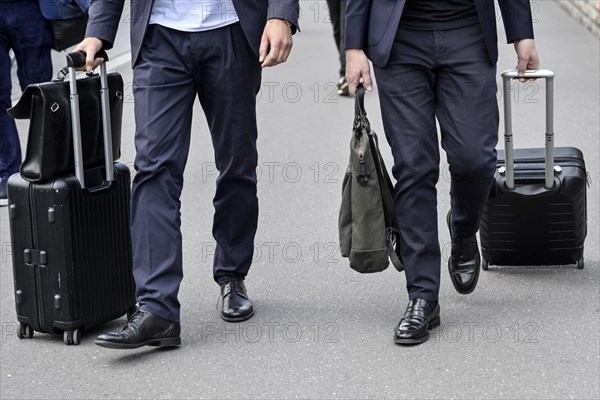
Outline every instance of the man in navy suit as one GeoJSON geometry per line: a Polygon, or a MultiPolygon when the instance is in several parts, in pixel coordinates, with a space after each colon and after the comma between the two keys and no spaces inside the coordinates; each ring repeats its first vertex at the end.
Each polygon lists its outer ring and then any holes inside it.
{"type": "MultiPolygon", "coordinates": [[[[103,347],[128,349],[143,346],[180,346],[180,307],[178,293],[183,274],[180,223],[180,196],[183,185],[183,175],[189,149],[193,106],[197,95],[203,108],[212,138],[218,175],[216,192],[213,202],[215,208],[213,235],[217,244],[213,269],[214,280],[221,286],[222,305],[221,318],[229,322],[243,321],[255,315],[243,281],[251,265],[258,214],[257,185],[257,149],[256,96],[260,87],[262,68],[285,62],[291,50],[293,33],[298,29],[299,0],[217,0],[209,2],[200,0],[131,0],[131,51],[134,76],[136,171],[132,189],[131,212],[134,275],[139,309],[120,332],[101,334],[95,343],[103,347]]],[[[90,17],[85,40],[76,48],[87,53],[87,69],[93,69],[102,60],[95,57],[100,48],[109,49],[113,44],[125,0],[92,0],[89,11],[90,17]]]]}
{"type": "MultiPolygon", "coordinates": [[[[495,171],[499,116],[496,95],[496,65],[498,54],[494,0],[347,0],[345,45],[347,60],[346,75],[352,95],[360,81],[369,92],[373,87],[368,59],[372,61],[377,82],[385,132],[394,157],[393,173],[397,181],[394,200],[400,235],[397,251],[404,262],[409,300],[407,308],[395,331],[394,341],[399,344],[419,344],[430,338],[428,330],[440,324],[440,308],[438,302],[441,257],[438,239],[436,187],[440,160],[436,123],[437,117],[441,132],[441,144],[446,153],[451,177],[451,209],[447,217],[452,243],[448,269],[455,289],[462,294],[472,293],[476,286],[481,266],[476,234],[495,171]]],[[[514,43],[518,59],[518,69],[521,77],[526,69],[537,69],[539,62],[535,46],[529,0],[499,0],[508,43],[514,43]]]]}

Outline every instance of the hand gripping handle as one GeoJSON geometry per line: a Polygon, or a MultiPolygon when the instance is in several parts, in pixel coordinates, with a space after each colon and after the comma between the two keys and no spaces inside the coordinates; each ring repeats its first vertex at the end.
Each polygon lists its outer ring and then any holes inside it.
{"type": "MultiPolygon", "coordinates": [[[[72,68],[78,68],[84,66],[86,61],[87,54],[83,51],[67,53],[66,57],[67,61],[67,67],[72,68]]],[[[103,58],[105,62],[109,60],[107,53],[102,49],[96,53],[96,58],[103,58]]]]}

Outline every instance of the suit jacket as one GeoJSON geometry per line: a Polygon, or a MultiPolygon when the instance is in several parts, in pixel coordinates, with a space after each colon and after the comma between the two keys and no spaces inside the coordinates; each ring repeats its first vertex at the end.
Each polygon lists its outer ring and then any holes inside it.
{"type": "MultiPolygon", "coordinates": [[[[363,49],[371,61],[376,65],[383,67],[387,64],[406,0],[347,0],[345,43],[345,49],[363,49]]],[[[521,39],[534,38],[531,12],[529,0],[499,0],[500,7],[508,43],[521,39]]],[[[495,63],[498,57],[495,5],[493,0],[474,0],[482,30],[490,62],[495,63]]]]}
{"type": "MultiPolygon", "coordinates": [[[[257,55],[264,27],[268,18],[278,18],[287,20],[292,23],[294,27],[298,27],[299,9],[299,0],[232,0],[243,30],[251,46],[257,55]]],[[[112,48],[124,6],[124,0],[92,0],[89,9],[89,20],[85,37],[97,37],[103,41],[105,50],[112,48]]],[[[154,0],[131,0],[130,11],[131,47],[132,64],[135,65],[138,58],[142,43],[150,17],[154,0]]]]}

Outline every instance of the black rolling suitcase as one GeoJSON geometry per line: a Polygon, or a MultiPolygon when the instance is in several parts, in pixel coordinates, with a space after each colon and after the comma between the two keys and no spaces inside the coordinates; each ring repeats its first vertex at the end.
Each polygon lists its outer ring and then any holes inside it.
{"type": "Polygon", "coordinates": [[[105,166],[83,170],[78,95],[74,68],[81,64],[81,54],[74,53],[67,56],[70,73],[72,131],[75,154],[75,175],[65,175],[37,183],[25,180],[20,174],[13,175],[8,182],[9,214],[17,317],[20,323],[19,338],[32,337],[34,331],[49,333],[63,333],[65,344],[80,344],[82,330],[114,319],[134,310],[135,303],[129,219],[130,176],[128,167],[120,163],[113,163],[111,141],[106,65],[101,65],[101,95],[105,153],[105,166]]]}
{"type": "MultiPolygon", "coordinates": [[[[511,105],[511,96],[504,96],[505,122],[505,151],[499,151],[495,180],[480,224],[480,236],[482,251],[482,269],[488,269],[488,265],[563,265],[576,264],[580,270],[584,267],[584,242],[587,231],[586,195],[587,175],[582,152],[578,148],[566,147],[554,148],[553,113],[553,88],[554,73],[545,69],[526,73],[527,78],[546,78],[546,148],[519,149],[513,150],[511,105]]],[[[504,93],[510,93],[510,80],[516,78],[516,71],[511,70],[503,72],[504,93]]]]}

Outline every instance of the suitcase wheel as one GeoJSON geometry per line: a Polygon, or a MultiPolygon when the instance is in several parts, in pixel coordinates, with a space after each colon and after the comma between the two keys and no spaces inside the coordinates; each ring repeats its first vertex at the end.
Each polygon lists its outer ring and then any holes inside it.
{"type": "Polygon", "coordinates": [[[28,338],[32,338],[33,336],[33,332],[34,332],[31,326],[26,324],[20,323],[20,325],[19,329],[17,333],[17,337],[20,339],[28,338]]]}
{"type": "Polygon", "coordinates": [[[583,257],[579,259],[576,264],[578,269],[580,269],[580,270],[584,268],[584,259],[583,257]]]}
{"type": "Polygon", "coordinates": [[[489,267],[489,265],[487,261],[488,260],[486,260],[482,258],[481,263],[482,269],[487,271],[489,267]]]}
{"type": "Polygon", "coordinates": [[[81,329],[77,328],[77,329],[70,331],[64,331],[63,334],[63,339],[65,344],[68,345],[79,345],[81,341],[81,329]]]}

